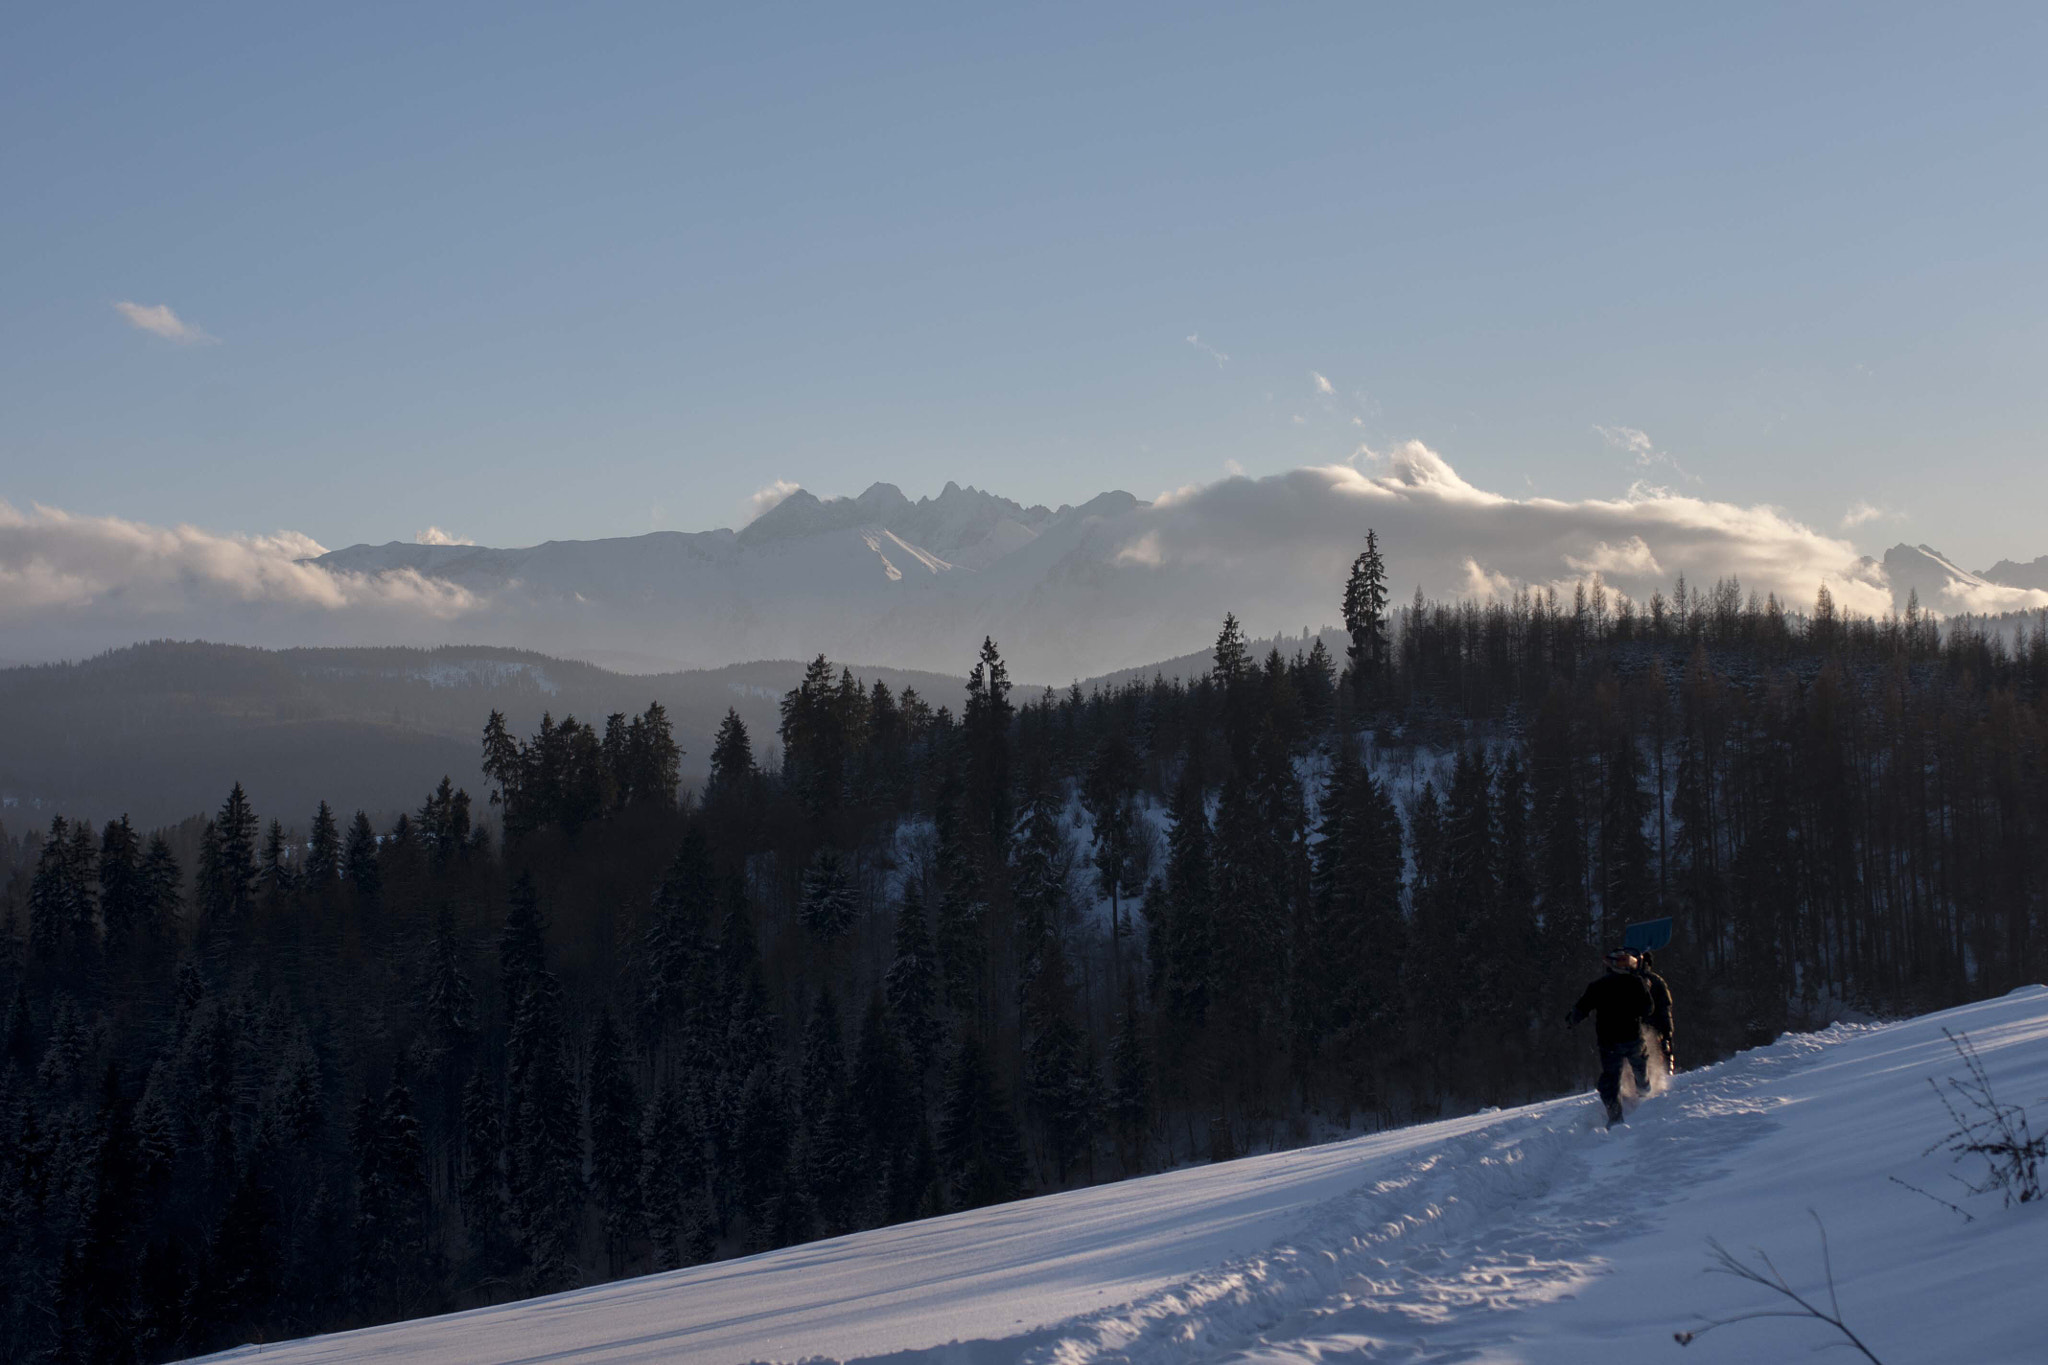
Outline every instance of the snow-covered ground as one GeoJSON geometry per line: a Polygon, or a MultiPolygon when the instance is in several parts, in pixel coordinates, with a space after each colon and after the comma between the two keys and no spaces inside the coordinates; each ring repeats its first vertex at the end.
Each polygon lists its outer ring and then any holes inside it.
{"type": "Polygon", "coordinates": [[[1739,1254],[1764,1250],[1800,1289],[1825,1291],[1814,1214],[1826,1225],[1842,1314],[1884,1365],[2048,1361],[2048,1297],[2041,1292],[2048,1208],[1962,1194],[1947,1155],[1924,1153],[1953,1126],[1928,1082],[1963,1073],[1943,1028],[1969,1035],[2002,1101],[2031,1107],[2037,1129],[2048,1126],[2048,988],[2036,988],[1909,1022],[1801,1034],[1678,1078],[1612,1134],[1596,1126],[1597,1101],[1582,1096],[1032,1200],[464,1314],[226,1353],[285,1365],[368,1360],[414,1365],[855,1360],[961,1365],[1007,1362],[1297,1361],[1514,1362],[1798,1360],[1836,1337],[1814,1321],[1770,1319],[1721,1327],[1680,1352],[1672,1334],[1708,1316],[1782,1306],[1756,1287],[1706,1271],[1711,1237],[1739,1254]],[[1970,1222],[1888,1177],[1952,1198],[1975,1215],[1970,1222]]]}

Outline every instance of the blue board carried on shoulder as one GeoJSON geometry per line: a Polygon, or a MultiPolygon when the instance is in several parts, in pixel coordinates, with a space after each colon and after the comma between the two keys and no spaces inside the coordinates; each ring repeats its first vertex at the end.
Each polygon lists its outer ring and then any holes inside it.
{"type": "Polygon", "coordinates": [[[1673,935],[1673,921],[1669,917],[1632,924],[1625,929],[1624,947],[1630,951],[1636,953],[1660,951],[1670,943],[1673,935]]]}

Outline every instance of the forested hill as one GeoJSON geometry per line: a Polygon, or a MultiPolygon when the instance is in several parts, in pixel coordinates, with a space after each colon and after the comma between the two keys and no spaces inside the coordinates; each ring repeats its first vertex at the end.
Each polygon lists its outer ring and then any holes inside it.
{"type": "MultiPolygon", "coordinates": [[[[774,732],[779,698],[801,678],[803,662],[767,660],[701,671],[628,675],[576,660],[499,647],[260,649],[200,642],[155,641],[73,663],[0,669],[0,825],[17,833],[57,812],[103,820],[125,814],[145,826],[172,822],[217,804],[220,792],[237,780],[264,809],[308,813],[319,800],[388,817],[417,803],[419,793],[445,774],[464,784],[475,778],[478,717],[496,708],[521,730],[534,729],[545,711],[599,722],[614,712],[636,713],[653,700],[663,704],[682,752],[680,772],[686,789],[707,775],[711,737],[729,707],[761,734],[774,732]]],[[[854,664],[861,676],[959,710],[964,677],[854,664]]],[[[1169,660],[1096,680],[1109,685],[1156,676],[1190,679],[1208,667],[1206,655],[1169,660]]]]}
{"type": "Polygon", "coordinates": [[[1625,924],[1669,914],[1678,934],[1659,964],[1677,997],[1677,1058],[1696,1064],[1799,1023],[1937,1007],[2002,992],[2048,972],[2048,619],[2019,640],[1925,621],[1843,618],[1824,597],[1803,617],[1726,589],[1638,606],[1592,591],[1382,613],[1356,572],[1344,600],[1354,654],[1254,652],[1228,618],[1204,675],[1014,697],[997,644],[983,641],[956,709],[818,658],[774,705],[779,764],[756,762],[771,736],[733,709],[718,729],[701,798],[683,801],[677,738],[660,706],[520,726],[480,705],[466,745],[485,782],[420,789],[401,818],[254,803],[239,785],[178,836],[57,818],[6,844],[0,942],[0,1338],[15,1359],[151,1359],[484,1303],[1365,1127],[1566,1091],[1589,1079],[1590,1045],[1560,1018],[1625,924]]]}
{"type": "MultiPolygon", "coordinates": [[[[728,708],[772,731],[778,698],[802,675],[802,662],[766,661],[697,672],[631,675],[526,651],[482,646],[265,650],[200,642],[156,641],[75,663],[0,669],[0,801],[0,823],[15,832],[58,811],[104,819],[126,814],[148,827],[216,806],[220,792],[237,780],[265,810],[292,811],[300,824],[319,800],[387,815],[417,804],[420,792],[446,774],[465,784],[475,777],[479,718],[495,708],[522,730],[537,726],[544,711],[596,720],[662,702],[683,751],[682,778],[692,786],[706,771],[710,738],[728,708]]],[[[864,668],[863,673],[959,707],[962,679],[887,668],[864,668]]]]}

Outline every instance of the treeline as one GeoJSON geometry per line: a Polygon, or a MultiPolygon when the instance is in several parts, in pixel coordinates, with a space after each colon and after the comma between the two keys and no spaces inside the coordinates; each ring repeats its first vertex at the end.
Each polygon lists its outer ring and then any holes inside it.
{"type": "Polygon", "coordinates": [[[36,840],[8,841],[0,951],[0,1360],[156,1360],[556,1289],[1475,1104],[1516,1102],[1585,1082],[1589,1060],[1559,1017],[1626,923],[1670,914],[1680,1060],[1692,1064],[1834,1014],[1929,1009],[2041,979],[2048,898],[2048,620],[2015,637],[1759,602],[1730,583],[1637,606],[1600,591],[1389,611],[1375,546],[1345,586],[1349,652],[1254,656],[1227,619],[1206,677],[1019,698],[985,641],[958,714],[817,659],[782,703],[774,750],[729,714],[700,793],[680,793],[676,746],[660,707],[595,725],[550,717],[522,740],[495,713],[484,726],[481,799],[447,781],[387,830],[328,810],[262,820],[237,786],[191,840],[56,820],[36,840]]]}

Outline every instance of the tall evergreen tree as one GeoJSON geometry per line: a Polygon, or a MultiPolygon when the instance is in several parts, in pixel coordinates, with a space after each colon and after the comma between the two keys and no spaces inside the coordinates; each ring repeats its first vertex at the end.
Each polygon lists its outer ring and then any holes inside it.
{"type": "Polygon", "coordinates": [[[304,870],[304,881],[310,887],[323,888],[332,884],[340,874],[342,863],[341,838],[334,812],[325,800],[319,803],[312,821],[304,870]]]}
{"type": "Polygon", "coordinates": [[[624,1040],[608,1010],[601,1013],[591,1041],[588,1081],[592,1192],[597,1200],[609,1271],[614,1276],[624,1273],[632,1247],[642,1232],[642,1200],[641,1101],[627,1064],[624,1040]]]}

